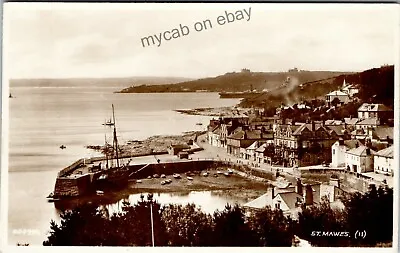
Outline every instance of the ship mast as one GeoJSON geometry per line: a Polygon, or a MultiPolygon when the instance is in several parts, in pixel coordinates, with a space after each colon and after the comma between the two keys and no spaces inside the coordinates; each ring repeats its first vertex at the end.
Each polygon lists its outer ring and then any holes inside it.
{"type": "Polygon", "coordinates": [[[113,127],[114,125],[113,134],[113,148],[115,151],[116,160],[117,164],[117,167],[119,167],[119,163],[118,148],[118,142],[116,132],[115,113],[114,115],[114,106],[112,103],[113,120],[113,124],[114,122],[113,127]]]}

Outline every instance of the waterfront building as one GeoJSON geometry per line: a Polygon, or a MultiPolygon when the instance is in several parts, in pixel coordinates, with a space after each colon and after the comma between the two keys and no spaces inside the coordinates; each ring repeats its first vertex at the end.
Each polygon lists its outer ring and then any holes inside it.
{"type": "Polygon", "coordinates": [[[177,155],[182,151],[189,150],[190,148],[190,146],[186,144],[171,144],[167,149],[169,154],[172,155],[177,155]]]}
{"type": "Polygon", "coordinates": [[[266,142],[272,136],[268,135],[264,135],[261,130],[249,130],[247,127],[243,126],[227,137],[227,152],[241,158],[241,154],[246,153],[245,149],[255,142],[255,141],[259,141],[261,143],[266,142]],[[241,151],[242,148],[242,152],[241,151]]]}
{"type": "Polygon", "coordinates": [[[374,155],[374,172],[393,176],[394,174],[394,169],[393,171],[394,163],[394,147],[393,145],[389,147],[381,150],[374,155]]]}
{"type": "Polygon", "coordinates": [[[331,162],[332,167],[345,167],[346,155],[346,151],[360,146],[363,145],[359,140],[347,140],[339,139],[339,140],[335,142],[332,146],[332,164],[331,162]]]}
{"type": "Polygon", "coordinates": [[[320,164],[324,162],[329,163],[331,162],[331,148],[334,142],[336,142],[340,137],[334,129],[330,129],[329,126],[325,126],[324,123],[316,123],[313,121],[310,123],[282,125],[278,125],[274,137],[275,153],[276,157],[281,157],[282,161],[277,161],[284,166],[306,166],[320,164]]]}
{"type": "Polygon", "coordinates": [[[346,154],[345,159],[345,165],[347,170],[352,172],[359,173],[373,172],[374,170],[374,159],[373,157],[375,153],[375,151],[371,150],[368,144],[367,146],[362,145],[362,146],[357,147],[346,151],[345,154],[346,154]]]}
{"type": "Polygon", "coordinates": [[[393,110],[382,104],[373,104],[363,103],[358,109],[358,118],[363,119],[376,118],[381,122],[379,123],[386,122],[388,119],[393,118],[393,110]]]}

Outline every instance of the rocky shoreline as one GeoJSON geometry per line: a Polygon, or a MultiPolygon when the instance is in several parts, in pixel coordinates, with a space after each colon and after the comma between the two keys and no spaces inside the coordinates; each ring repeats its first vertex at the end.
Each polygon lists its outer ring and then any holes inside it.
{"type": "MultiPolygon", "coordinates": [[[[119,145],[119,151],[121,156],[140,156],[149,155],[157,153],[166,153],[168,148],[172,144],[187,144],[191,139],[193,142],[198,135],[204,134],[204,131],[192,131],[190,132],[186,132],[181,135],[160,135],[152,136],[144,140],[130,140],[125,143],[119,145]]],[[[86,148],[98,151],[104,154],[108,151],[110,152],[112,148],[98,145],[87,145],[86,148]]]]}
{"type": "Polygon", "coordinates": [[[223,117],[246,116],[249,110],[249,109],[240,108],[234,107],[220,107],[216,108],[205,108],[185,109],[175,110],[175,111],[183,114],[192,115],[209,116],[218,117],[222,116],[223,117]]]}

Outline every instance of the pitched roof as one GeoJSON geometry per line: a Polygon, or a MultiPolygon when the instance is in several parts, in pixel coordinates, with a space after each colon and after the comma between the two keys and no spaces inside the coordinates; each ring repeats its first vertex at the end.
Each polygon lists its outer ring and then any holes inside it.
{"type": "Polygon", "coordinates": [[[348,94],[341,91],[333,91],[329,93],[328,92],[327,96],[348,96],[348,94]]]}
{"type": "MultiPolygon", "coordinates": [[[[364,146],[359,146],[359,147],[351,149],[347,151],[346,152],[346,153],[358,156],[367,156],[367,151],[368,147],[364,146]]],[[[375,154],[375,151],[374,151],[370,149],[370,154],[375,154]]]]}
{"type": "Polygon", "coordinates": [[[361,122],[356,123],[356,125],[379,125],[380,123],[378,119],[376,118],[368,118],[366,119],[359,121],[361,122]]]}
{"type": "Polygon", "coordinates": [[[219,125],[212,130],[212,131],[214,134],[218,134],[218,136],[221,132],[221,125],[219,125]]]}
{"type": "Polygon", "coordinates": [[[186,149],[190,148],[190,146],[186,144],[171,144],[171,147],[174,148],[182,149],[186,149]]]}
{"type": "Polygon", "coordinates": [[[261,132],[261,130],[242,130],[235,132],[227,137],[229,138],[234,139],[252,139],[256,140],[258,139],[262,139],[261,132]]]}
{"type": "Polygon", "coordinates": [[[349,125],[354,125],[360,120],[357,118],[344,118],[345,123],[349,125]]]}
{"type": "Polygon", "coordinates": [[[330,119],[332,120],[327,120],[325,121],[325,125],[339,125],[343,124],[343,122],[339,120],[330,119]]]}
{"type": "Polygon", "coordinates": [[[394,147],[393,145],[389,147],[379,151],[376,153],[374,154],[377,156],[387,157],[390,158],[394,158],[394,151],[393,147],[394,147]]]}
{"type": "Polygon", "coordinates": [[[271,196],[272,196],[270,192],[267,192],[259,197],[243,205],[247,207],[258,208],[263,208],[267,206],[272,206],[272,200],[271,196]]]}
{"type": "Polygon", "coordinates": [[[280,194],[279,192],[275,198],[279,195],[286,204],[290,210],[291,209],[296,208],[296,203],[298,199],[298,198],[302,199],[302,196],[295,192],[281,192],[280,194]]]}
{"type": "Polygon", "coordinates": [[[257,147],[258,143],[258,141],[254,141],[251,145],[246,148],[249,149],[254,149],[254,151],[257,147]]]}
{"type": "MultiPolygon", "coordinates": [[[[293,133],[293,135],[299,135],[306,129],[307,129],[312,132],[313,131],[312,128],[312,123],[303,123],[301,126],[296,129],[293,133]]],[[[328,130],[323,126],[321,126],[323,125],[319,123],[315,123],[314,122],[315,126],[314,132],[315,131],[321,128],[328,132],[328,130]]]]}
{"type": "Polygon", "coordinates": [[[353,149],[363,145],[359,140],[345,140],[344,142],[344,146],[345,146],[350,149],[353,149]]]}
{"type": "Polygon", "coordinates": [[[338,135],[340,136],[345,135],[343,134],[347,131],[346,130],[343,126],[337,125],[333,125],[331,126],[327,126],[327,128],[333,131],[338,135]]]}
{"type": "Polygon", "coordinates": [[[377,139],[383,140],[388,138],[393,140],[394,130],[394,128],[392,127],[388,127],[380,126],[382,127],[377,127],[373,132],[373,137],[377,139]]]}
{"type": "Polygon", "coordinates": [[[255,150],[255,152],[259,152],[263,153],[265,151],[267,144],[265,143],[263,144],[255,150]]]}
{"type": "Polygon", "coordinates": [[[359,107],[358,111],[366,111],[370,112],[385,111],[392,111],[391,109],[386,106],[382,104],[372,104],[364,103],[359,107]]]}
{"type": "Polygon", "coordinates": [[[365,135],[366,137],[367,133],[363,128],[362,128],[354,130],[351,132],[351,135],[362,135],[364,136],[365,135]]]}

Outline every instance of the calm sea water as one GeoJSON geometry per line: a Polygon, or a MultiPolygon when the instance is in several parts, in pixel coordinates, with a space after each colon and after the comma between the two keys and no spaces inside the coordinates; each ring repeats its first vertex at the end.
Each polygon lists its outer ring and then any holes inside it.
{"type": "MultiPolygon", "coordinates": [[[[94,155],[92,151],[86,149],[85,145],[103,145],[106,132],[106,138],[110,139],[111,135],[102,123],[111,116],[111,104],[114,104],[117,127],[120,142],[125,142],[129,140],[141,140],[153,135],[172,134],[179,134],[185,131],[198,130],[204,129],[211,117],[183,115],[173,111],[175,109],[188,109],[202,107],[211,107],[230,106],[238,103],[238,99],[219,99],[218,93],[152,94],[118,94],[112,92],[120,88],[113,87],[101,88],[87,87],[59,88],[55,87],[43,88],[22,87],[10,88],[14,98],[10,100],[9,157],[9,214],[8,240],[10,245],[14,245],[18,242],[33,245],[41,245],[49,228],[50,219],[58,220],[58,212],[54,205],[47,202],[45,197],[53,190],[57,172],[77,159],[94,155]],[[67,149],[60,149],[59,145],[65,145],[67,149]],[[204,126],[196,126],[199,121],[204,126]]],[[[223,208],[225,201],[218,196],[208,193],[192,193],[196,195],[182,196],[178,198],[167,195],[160,195],[160,203],[187,203],[189,199],[202,199],[203,207],[210,209],[223,208]]]]}

